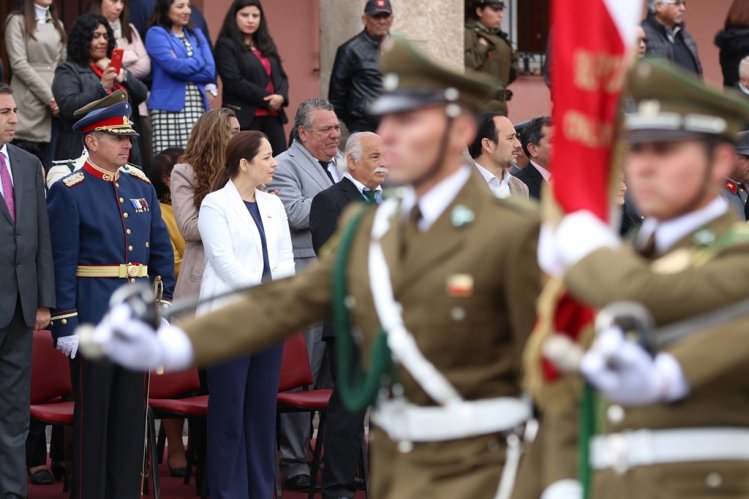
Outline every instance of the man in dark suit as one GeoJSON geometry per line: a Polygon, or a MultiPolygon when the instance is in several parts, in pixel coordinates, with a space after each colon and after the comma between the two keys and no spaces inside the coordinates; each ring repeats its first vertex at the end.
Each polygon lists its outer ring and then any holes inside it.
{"type": "MultiPolygon", "coordinates": [[[[342,212],[352,202],[378,203],[382,200],[381,187],[387,173],[384,163],[382,138],[371,132],[352,133],[347,142],[344,154],[346,159],[347,171],[340,182],[320,192],[313,198],[310,211],[310,228],[314,250],[317,254],[337,229],[342,212]]],[[[324,443],[323,499],[354,498],[356,492],[355,476],[360,454],[363,434],[364,412],[350,412],[343,405],[338,393],[334,388],[329,404],[327,416],[328,420],[324,443]]],[[[328,342],[327,352],[334,380],[337,370],[336,362],[335,333],[332,324],[326,324],[323,329],[323,340],[328,342]]]]}
{"type": "Polygon", "coordinates": [[[529,160],[528,165],[516,174],[512,173],[528,186],[530,197],[539,201],[543,184],[549,181],[552,173],[548,170],[552,145],[553,131],[554,130],[549,117],[544,116],[535,118],[525,125],[521,136],[522,148],[529,160]]]}
{"type": "Polygon", "coordinates": [[[4,290],[0,297],[0,411],[3,415],[0,425],[0,498],[27,498],[27,487],[25,453],[25,441],[29,426],[32,330],[46,327],[50,319],[50,308],[55,307],[55,293],[53,263],[41,162],[36,157],[10,144],[14,136],[17,123],[16,105],[9,86],[0,82],[0,267],[4,280],[4,290]]]}

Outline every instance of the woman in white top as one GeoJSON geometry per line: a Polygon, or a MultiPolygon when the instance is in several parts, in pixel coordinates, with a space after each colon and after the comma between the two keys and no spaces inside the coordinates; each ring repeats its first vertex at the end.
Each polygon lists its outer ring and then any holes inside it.
{"type": "MultiPolygon", "coordinates": [[[[201,299],[294,274],[294,263],[290,233],[285,209],[277,196],[258,190],[258,186],[271,182],[276,165],[270,144],[265,135],[256,130],[237,133],[227,144],[226,165],[214,184],[214,190],[202,202],[199,215],[199,228],[205,251],[206,261],[200,292],[201,299]]],[[[283,345],[279,344],[259,353],[239,358],[208,369],[209,402],[207,427],[208,435],[208,478],[210,497],[214,499],[247,497],[268,498],[274,495],[276,398],[283,345]]],[[[221,307],[227,300],[219,300],[201,307],[199,314],[221,307]]]]}
{"type": "Polygon", "coordinates": [[[14,143],[44,159],[45,168],[50,168],[53,154],[50,144],[52,138],[52,117],[59,115],[59,107],[52,93],[52,83],[57,65],[66,59],[66,37],[63,25],[57,14],[53,0],[24,0],[23,5],[8,16],[5,25],[5,42],[12,73],[11,85],[18,108],[18,122],[14,143]]]}

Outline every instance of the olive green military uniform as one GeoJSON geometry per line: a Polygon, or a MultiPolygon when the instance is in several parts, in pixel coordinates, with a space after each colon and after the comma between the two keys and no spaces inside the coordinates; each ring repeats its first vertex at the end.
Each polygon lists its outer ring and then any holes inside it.
{"type": "MultiPolygon", "coordinates": [[[[657,325],[663,325],[697,316],[749,297],[749,230],[730,214],[726,214],[684,238],[665,254],[651,260],[645,260],[628,249],[618,251],[600,250],[581,261],[568,272],[565,282],[575,296],[597,307],[621,300],[637,300],[651,311],[657,325]]],[[[734,362],[731,367],[722,367],[735,347],[728,339],[746,329],[745,324],[736,323],[713,334],[709,347],[697,352],[694,341],[703,346],[706,340],[696,337],[684,346],[680,341],[665,350],[676,354],[690,381],[691,391],[688,397],[676,403],[626,408],[608,407],[600,433],[609,434],[631,430],[715,427],[737,427],[749,430],[749,400],[746,389],[749,362],[734,362]]],[[[710,462],[658,464],[633,467],[622,474],[609,470],[595,472],[593,497],[612,499],[622,498],[749,497],[749,462],[745,461],[710,462]]]]}
{"type": "Polygon", "coordinates": [[[465,67],[485,74],[493,78],[502,85],[502,89],[486,103],[485,110],[501,112],[506,115],[508,111],[506,100],[506,88],[517,78],[518,70],[518,61],[517,54],[513,48],[507,34],[499,30],[489,30],[476,20],[467,21],[465,26],[464,59],[465,67]],[[486,40],[486,45],[479,43],[480,39],[486,40]]]}

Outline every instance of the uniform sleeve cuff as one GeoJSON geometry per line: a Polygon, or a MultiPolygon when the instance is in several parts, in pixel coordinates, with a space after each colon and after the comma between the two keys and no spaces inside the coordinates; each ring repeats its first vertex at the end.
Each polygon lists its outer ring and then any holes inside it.
{"type": "Polygon", "coordinates": [[[556,241],[559,253],[567,267],[571,267],[598,249],[606,248],[615,249],[619,247],[621,242],[617,234],[605,223],[589,211],[579,211],[564,217],[557,230],[556,241]]]}
{"type": "Polygon", "coordinates": [[[688,381],[681,367],[676,359],[671,354],[665,353],[659,353],[655,359],[655,366],[663,381],[661,401],[672,402],[683,398],[689,393],[690,389],[688,381]]]}

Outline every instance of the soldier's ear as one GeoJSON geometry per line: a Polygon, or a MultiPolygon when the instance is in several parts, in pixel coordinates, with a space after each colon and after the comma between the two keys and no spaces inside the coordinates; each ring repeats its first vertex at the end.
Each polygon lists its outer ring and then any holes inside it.
{"type": "Polygon", "coordinates": [[[96,150],[96,145],[97,141],[95,135],[96,134],[91,133],[84,135],[84,143],[87,149],[92,150],[90,149],[96,150]]]}
{"type": "Polygon", "coordinates": [[[731,144],[723,142],[715,146],[712,151],[712,157],[707,159],[712,162],[712,170],[711,175],[714,181],[720,184],[724,183],[724,178],[731,177],[735,169],[737,159],[735,147],[731,144]]]}

